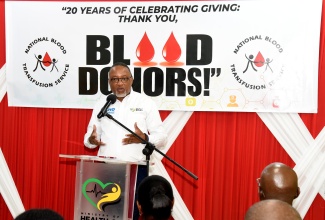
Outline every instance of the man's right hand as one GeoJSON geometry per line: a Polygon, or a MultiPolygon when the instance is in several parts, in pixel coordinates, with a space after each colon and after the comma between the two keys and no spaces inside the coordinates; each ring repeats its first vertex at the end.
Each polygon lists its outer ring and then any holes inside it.
{"type": "Polygon", "coordinates": [[[88,141],[90,144],[99,146],[100,144],[100,146],[105,145],[105,143],[99,140],[98,141],[97,135],[96,128],[97,130],[96,125],[93,125],[93,130],[90,137],[89,136],[88,141]]]}

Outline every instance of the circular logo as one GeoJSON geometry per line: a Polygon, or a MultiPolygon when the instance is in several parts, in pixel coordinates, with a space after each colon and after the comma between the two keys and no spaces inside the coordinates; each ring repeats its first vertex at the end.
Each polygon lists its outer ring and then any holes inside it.
{"type": "Polygon", "coordinates": [[[251,105],[255,109],[270,109],[279,110],[287,108],[290,104],[290,100],[287,93],[288,91],[288,81],[285,72],[289,65],[285,65],[288,60],[288,55],[279,41],[269,36],[256,35],[245,38],[235,46],[233,51],[234,57],[234,62],[230,66],[230,72],[234,80],[233,83],[235,87],[241,90],[245,99],[245,105],[247,106],[251,105]]]}
{"type": "Polygon", "coordinates": [[[284,67],[281,62],[281,54],[283,53],[283,49],[280,43],[276,40],[268,36],[257,35],[248,37],[243,40],[236,46],[234,50],[235,58],[235,63],[231,65],[231,72],[235,80],[245,88],[252,90],[260,90],[264,89],[269,88],[275,85],[280,78],[284,71],[284,67]]]}
{"type": "Polygon", "coordinates": [[[48,37],[41,37],[35,39],[29,44],[26,47],[24,53],[26,54],[25,63],[22,64],[24,73],[31,83],[38,87],[47,88],[53,87],[62,83],[68,74],[69,68],[69,64],[65,63],[65,57],[67,53],[67,49],[65,47],[62,42],[61,42],[56,39],[48,37]]]}

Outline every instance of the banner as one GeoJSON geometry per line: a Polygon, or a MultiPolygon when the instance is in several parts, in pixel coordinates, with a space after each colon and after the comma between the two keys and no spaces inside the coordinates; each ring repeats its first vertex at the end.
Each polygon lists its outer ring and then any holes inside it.
{"type": "Polygon", "coordinates": [[[65,108],[92,108],[99,97],[109,93],[108,72],[112,64],[118,61],[126,62],[130,67],[134,78],[133,89],[149,96],[155,101],[160,110],[260,112],[317,112],[317,89],[319,41],[322,0],[315,0],[311,2],[286,0],[288,1],[262,0],[258,1],[210,1],[100,2],[88,2],[6,1],[6,57],[7,87],[9,106],[65,108]]]}

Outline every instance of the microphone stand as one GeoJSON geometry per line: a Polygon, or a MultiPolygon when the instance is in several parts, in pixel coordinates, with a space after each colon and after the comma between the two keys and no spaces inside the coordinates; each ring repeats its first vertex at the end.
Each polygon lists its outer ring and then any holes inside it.
{"type": "Polygon", "coordinates": [[[144,143],[146,144],[145,148],[142,151],[142,152],[146,157],[146,163],[147,171],[147,175],[149,175],[149,165],[150,157],[154,150],[166,158],[189,175],[196,180],[198,180],[198,177],[186,169],[168,156],[155,147],[153,144],[145,140],[138,135],[134,132],[115,119],[114,118],[113,116],[107,113],[104,115],[106,116],[124,128],[128,131],[135,136],[144,143]]]}

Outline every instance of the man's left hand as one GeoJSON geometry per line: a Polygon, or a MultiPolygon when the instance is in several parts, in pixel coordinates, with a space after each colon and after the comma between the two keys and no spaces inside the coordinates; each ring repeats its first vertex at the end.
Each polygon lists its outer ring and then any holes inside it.
{"type": "MultiPolygon", "coordinates": [[[[140,143],[144,142],[137,137],[132,134],[126,134],[126,138],[122,139],[122,144],[124,145],[136,143],[140,143]]],[[[135,123],[134,126],[134,133],[141,137],[142,138],[144,139],[142,140],[146,140],[146,137],[144,133],[138,128],[137,123],[135,123]]]]}

